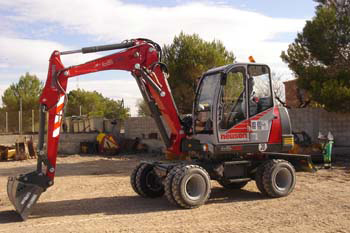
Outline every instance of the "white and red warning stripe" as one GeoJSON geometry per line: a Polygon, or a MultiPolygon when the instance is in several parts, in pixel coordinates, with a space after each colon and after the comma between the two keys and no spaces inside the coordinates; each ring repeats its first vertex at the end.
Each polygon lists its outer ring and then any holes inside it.
{"type": "Polygon", "coordinates": [[[60,133],[60,129],[63,113],[64,101],[65,95],[61,95],[59,100],[57,104],[56,110],[56,114],[55,118],[54,125],[53,135],[52,135],[54,138],[58,136],[60,133]]]}

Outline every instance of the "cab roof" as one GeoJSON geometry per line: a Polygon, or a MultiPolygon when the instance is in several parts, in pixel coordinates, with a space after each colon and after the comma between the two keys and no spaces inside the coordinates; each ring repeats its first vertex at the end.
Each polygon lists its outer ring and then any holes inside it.
{"type": "Polygon", "coordinates": [[[232,68],[242,66],[247,67],[245,66],[252,65],[256,65],[267,66],[266,64],[258,63],[234,63],[232,64],[225,65],[223,66],[217,67],[210,69],[203,74],[203,76],[215,73],[225,73],[229,72],[232,68]]]}

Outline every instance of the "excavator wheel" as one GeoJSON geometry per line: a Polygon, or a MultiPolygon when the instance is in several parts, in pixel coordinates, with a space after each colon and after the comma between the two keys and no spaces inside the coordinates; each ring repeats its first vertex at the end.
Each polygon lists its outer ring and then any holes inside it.
{"type": "Polygon", "coordinates": [[[165,195],[167,199],[171,204],[176,205],[178,205],[177,204],[172,192],[172,185],[174,178],[174,177],[177,172],[179,168],[180,170],[180,166],[174,166],[167,175],[165,180],[164,183],[165,195]]]}
{"type": "Polygon", "coordinates": [[[140,189],[139,191],[136,184],[136,176],[138,171],[143,164],[144,166],[144,163],[140,163],[137,167],[135,167],[131,175],[130,176],[130,182],[133,189],[138,195],[141,195],[140,189]]]}
{"type": "Polygon", "coordinates": [[[218,183],[223,187],[227,189],[240,189],[244,187],[248,182],[249,181],[237,182],[230,182],[226,180],[218,180],[218,183]]]}
{"type": "Polygon", "coordinates": [[[289,195],[293,190],[295,186],[296,180],[295,170],[292,164],[285,160],[280,160],[274,159],[268,161],[265,165],[263,176],[263,186],[268,196],[273,197],[283,197],[289,195]]]}
{"type": "Polygon", "coordinates": [[[197,165],[185,165],[178,169],[177,170],[174,176],[172,184],[172,192],[174,199],[178,206],[189,209],[190,208],[194,208],[198,207],[206,202],[210,196],[211,188],[210,178],[206,170],[201,167],[197,165]]]}
{"type": "Polygon", "coordinates": [[[266,162],[265,162],[261,164],[260,164],[257,169],[255,176],[255,179],[256,185],[258,189],[261,193],[262,194],[265,196],[267,196],[267,193],[264,187],[263,180],[263,174],[265,170],[265,168],[266,162]]]}
{"type": "Polygon", "coordinates": [[[154,198],[158,197],[163,196],[164,192],[164,187],[161,181],[161,180],[154,171],[154,166],[150,164],[146,163],[143,163],[139,168],[136,173],[135,182],[136,180],[136,191],[137,189],[139,195],[143,197],[147,197],[154,198]]]}

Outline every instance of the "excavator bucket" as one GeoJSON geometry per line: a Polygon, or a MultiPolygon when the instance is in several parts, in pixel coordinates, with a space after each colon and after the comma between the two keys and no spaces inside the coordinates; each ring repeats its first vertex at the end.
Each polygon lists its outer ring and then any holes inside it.
{"type": "Polygon", "coordinates": [[[20,175],[16,177],[9,177],[7,185],[7,191],[9,199],[15,208],[17,212],[23,220],[26,220],[31,212],[32,207],[35,205],[41,194],[45,191],[48,186],[48,178],[42,175],[40,175],[36,172],[32,172],[24,175],[20,175]]]}

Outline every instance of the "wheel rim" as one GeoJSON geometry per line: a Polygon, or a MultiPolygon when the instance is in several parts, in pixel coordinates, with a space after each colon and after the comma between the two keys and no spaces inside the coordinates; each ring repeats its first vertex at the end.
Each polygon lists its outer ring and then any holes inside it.
{"type": "Polygon", "coordinates": [[[275,179],[275,184],[277,189],[281,191],[285,191],[289,190],[292,184],[293,180],[293,178],[291,172],[286,168],[282,168],[276,172],[275,179]]]}
{"type": "Polygon", "coordinates": [[[206,184],[205,180],[202,176],[198,174],[195,174],[187,178],[185,185],[185,193],[188,198],[195,201],[201,198],[205,192],[206,188],[206,184]]]}
{"type": "Polygon", "coordinates": [[[146,184],[149,189],[155,192],[160,191],[162,188],[161,182],[160,184],[158,177],[154,174],[154,172],[153,171],[149,172],[146,176],[146,184]]]}

